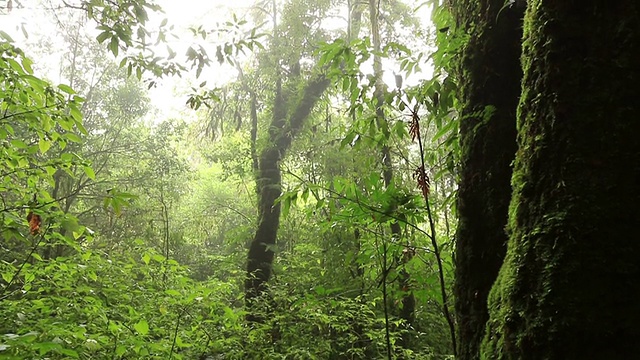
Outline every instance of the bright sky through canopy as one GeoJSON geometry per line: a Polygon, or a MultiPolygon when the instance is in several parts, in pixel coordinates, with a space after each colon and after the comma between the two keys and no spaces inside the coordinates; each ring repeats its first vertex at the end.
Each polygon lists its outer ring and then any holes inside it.
{"type": "MultiPolygon", "coordinates": [[[[201,26],[206,30],[214,30],[218,28],[217,24],[232,20],[234,14],[239,18],[252,22],[249,12],[255,0],[236,0],[232,1],[220,0],[158,0],[157,3],[162,6],[164,13],[149,12],[150,19],[148,29],[154,29],[167,17],[169,26],[173,26],[172,33],[178,37],[168,36],[166,44],[161,44],[155,50],[159,56],[168,56],[166,45],[178,54],[178,58],[184,55],[190,46],[200,43],[206,47],[209,56],[213,57],[213,47],[208,45],[220,40],[213,35],[204,40],[193,36],[189,28],[201,26]]],[[[10,34],[28,53],[42,46],[39,39],[55,34],[60,21],[49,9],[64,5],[57,0],[21,0],[21,7],[15,7],[8,13],[6,9],[7,0],[0,0],[0,30],[10,34]]],[[[210,66],[204,68],[200,77],[196,79],[194,70],[180,78],[167,78],[155,80],[158,85],[151,89],[149,95],[152,103],[163,117],[176,117],[189,110],[186,105],[186,95],[192,88],[207,80],[207,88],[215,88],[235,79],[237,70],[228,64],[219,65],[216,61],[212,61],[210,66]]],[[[48,40],[49,49],[43,54],[34,53],[30,56],[46,56],[46,61],[37,60],[37,69],[54,82],[61,82],[59,73],[61,66],[62,56],[67,49],[63,49],[62,40],[58,41],[54,38],[48,40]]],[[[337,29],[346,28],[346,13],[339,13],[334,17],[323,20],[322,27],[337,29]]],[[[393,72],[398,66],[387,61],[384,65],[384,80],[390,87],[394,87],[395,81],[393,72]]],[[[416,2],[412,7],[417,8],[416,15],[425,22],[429,19],[429,7],[416,2]]],[[[415,74],[413,78],[404,80],[407,85],[416,84],[419,79],[431,75],[430,69],[423,69],[428,71],[422,74],[415,74]]],[[[85,28],[91,33],[95,31],[93,23],[88,23],[85,28]]],[[[371,70],[363,69],[365,73],[371,70]]],[[[342,9],[346,12],[346,5],[342,9]]]]}

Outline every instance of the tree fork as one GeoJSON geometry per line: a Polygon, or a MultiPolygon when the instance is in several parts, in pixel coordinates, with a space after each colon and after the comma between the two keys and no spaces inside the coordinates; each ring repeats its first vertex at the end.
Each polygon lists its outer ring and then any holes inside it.
{"type": "Polygon", "coordinates": [[[257,183],[259,207],[259,214],[258,225],[255,236],[250,245],[247,262],[247,277],[245,283],[245,301],[249,311],[247,317],[248,321],[255,321],[260,319],[250,310],[254,307],[254,300],[262,295],[265,291],[266,282],[269,280],[275,251],[270,247],[275,246],[281,210],[280,204],[275,201],[281,194],[281,173],[279,162],[289,148],[293,139],[300,131],[304,122],[323,93],[329,85],[329,80],[322,75],[318,75],[310,80],[304,90],[302,97],[289,117],[286,117],[286,102],[282,95],[280,81],[277,85],[272,122],[269,131],[269,145],[260,153],[257,176],[257,183]]]}

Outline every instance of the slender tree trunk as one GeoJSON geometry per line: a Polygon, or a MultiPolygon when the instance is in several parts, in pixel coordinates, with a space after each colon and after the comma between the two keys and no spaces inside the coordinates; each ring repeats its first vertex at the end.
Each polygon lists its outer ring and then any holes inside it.
{"type": "Polygon", "coordinates": [[[455,306],[458,328],[458,358],[462,360],[474,360],[479,358],[479,349],[488,315],[487,304],[488,294],[505,256],[507,237],[505,229],[511,192],[511,166],[516,150],[516,110],[520,92],[521,70],[520,65],[521,43],[521,20],[524,10],[514,5],[505,6],[505,0],[466,0],[451,2],[460,31],[464,31],[469,37],[458,63],[457,75],[460,84],[463,107],[460,123],[461,155],[462,162],[458,194],[458,207],[459,223],[457,228],[455,258],[456,263],[455,306]]]}
{"type": "Polygon", "coordinates": [[[490,318],[482,348],[483,359],[636,359],[640,353],[640,312],[638,306],[640,295],[640,141],[640,107],[637,102],[640,91],[640,3],[636,0],[609,2],[568,0],[564,1],[530,0],[525,18],[523,61],[524,76],[518,121],[518,145],[513,178],[514,195],[510,206],[508,254],[489,298],[490,318]]]}
{"type": "MultiPolygon", "coordinates": [[[[377,125],[380,130],[389,134],[389,127],[384,110],[384,84],[382,78],[383,74],[381,57],[379,54],[381,51],[381,46],[380,33],[378,21],[378,8],[379,2],[376,0],[369,0],[369,10],[370,16],[373,47],[376,53],[374,55],[374,75],[376,78],[374,97],[376,101],[376,113],[377,125]]],[[[415,316],[415,299],[410,287],[410,278],[409,273],[401,270],[400,274],[399,287],[404,294],[401,300],[402,308],[398,312],[400,316],[405,322],[407,329],[412,329],[415,316]]],[[[392,157],[390,147],[385,143],[381,150],[383,180],[386,188],[391,186],[394,180],[392,157]]],[[[400,242],[402,237],[401,225],[397,222],[390,223],[390,229],[393,241],[400,242]]],[[[411,335],[407,332],[403,337],[400,345],[404,348],[409,348],[411,335]]],[[[411,256],[401,256],[400,261],[409,260],[411,256]]],[[[386,265],[383,271],[387,272],[386,265]]],[[[384,243],[389,240],[383,239],[384,243]]]]}
{"type": "Polygon", "coordinates": [[[322,94],[329,84],[328,80],[321,75],[310,80],[306,86],[301,97],[290,116],[287,116],[287,106],[280,83],[277,84],[272,121],[269,130],[269,139],[268,146],[263,149],[259,157],[257,179],[258,201],[258,227],[248,253],[247,272],[247,278],[245,283],[246,303],[249,310],[247,318],[251,321],[260,320],[252,311],[255,305],[254,300],[262,295],[265,291],[265,286],[271,275],[271,267],[274,257],[273,245],[275,246],[281,209],[276,200],[281,194],[281,172],[279,166],[279,162],[289,148],[294,137],[299,133],[305,120],[309,115],[322,94]]]}
{"type": "Polygon", "coordinates": [[[252,162],[252,169],[254,172],[258,171],[259,165],[259,161],[257,153],[257,139],[258,123],[257,106],[258,102],[256,92],[250,89],[250,95],[251,99],[250,110],[251,123],[250,136],[250,151],[252,162]]]}
{"type": "Polygon", "coordinates": [[[239,79],[245,92],[250,95],[250,154],[252,162],[252,171],[256,174],[259,167],[259,160],[257,152],[257,142],[258,120],[258,116],[257,112],[258,102],[256,91],[252,89],[248,81],[240,64],[236,64],[236,68],[239,74],[239,79]]]}

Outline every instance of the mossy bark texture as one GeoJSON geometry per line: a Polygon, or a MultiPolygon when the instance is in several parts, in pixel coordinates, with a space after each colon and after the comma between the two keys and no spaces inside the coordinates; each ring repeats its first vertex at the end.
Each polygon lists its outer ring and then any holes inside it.
{"type": "Polygon", "coordinates": [[[622,0],[612,2],[567,0],[561,1],[529,0],[525,19],[523,58],[524,80],[518,119],[518,147],[512,181],[514,192],[510,208],[508,254],[489,298],[490,319],[482,346],[482,359],[637,359],[640,355],[640,91],[640,1],[622,0]]]}
{"type": "Polygon", "coordinates": [[[461,55],[456,74],[460,84],[463,107],[460,126],[462,166],[458,194],[459,223],[456,236],[456,259],[455,307],[458,326],[458,358],[464,360],[475,360],[479,358],[479,349],[488,316],[487,298],[505,256],[507,239],[505,228],[508,217],[508,208],[511,195],[511,166],[516,150],[516,111],[520,94],[522,73],[520,65],[523,8],[515,5],[505,6],[505,0],[464,0],[450,3],[458,24],[458,30],[464,33],[468,40],[461,55]]]}
{"type": "Polygon", "coordinates": [[[301,96],[294,109],[288,112],[288,102],[278,81],[271,125],[269,129],[269,144],[262,151],[259,157],[257,176],[258,203],[258,224],[255,236],[250,245],[247,263],[247,278],[245,282],[245,302],[249,310],[247,317],[249,321],[256,321],[261,319],[251,311],[255,305],[254,301],[265,292],[266,284],[270,277],[274,254],[273,247],[276,243],[278,229],[281,210],[280,203],[275,201],[281,194],[281,178],[280,161],[287,151],[296,135],[300,132],[305,121],[330,83],[324,76],[317,76],[308,82],[301,96]]]}

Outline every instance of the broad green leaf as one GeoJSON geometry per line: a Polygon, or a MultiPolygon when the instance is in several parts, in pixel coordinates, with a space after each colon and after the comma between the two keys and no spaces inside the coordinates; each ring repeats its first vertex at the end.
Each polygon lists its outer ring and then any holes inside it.
{"type": "Polygon", "coordinates": [[[114,56],[118,56],[119,48],[119,40],[117,36],[113,36],[112,35],[111,40],[108,46],[109,50],[111,51],[114,56]]]}
{"type": "Polygon", "coordinates": [[[34,348],[39,350],[39,355],[44,355],[53,350],[59,350],[63,348],[60,344],[51,342],[45,342],[43,343],[37,343],[33,344],[34,348]]]}
{"type": "Polygon", "coordinates": [[[41,138],[38,144],[40,152],[44,154],[45,153],[49,150],[51,146],[51,142],[41,138]]]}
{"type": "Polygon", "coordinates": [[[9,58],[5,60],[16,72],[22,75],[26,74],[22,66],[16,61],[10,58],[9,58]]]}
{"type": "Polygon", "coordinates": [[[84,165],[83,169],[88,178],[95,181],[96,180],[96,176],[94,170],[89,166],[84,165]]]}
{"type": "MultiPolygon", "coordinates": [[[[82,118],[81,113],[77,119],[75,115],[74,118],[76,121],[75,125],[80,132],[81,133],[87,136],[88,132],[81,122],[82,118]]],[[[73,116],[73,106],[71,109],[71,113],[73,116]]]]}
{"type": "Polygon", "coordinates": [[[83,141],[81,137],[78,135],[74,133],[68,133],[64,134],[64,136],[67,140],[78,143],[80,143],[83,141]]]}
{"type": "Polygon", "coordinates": [[[14,275],[14,273],[7,272],[3,272],[2,275],[3,280],[7,283],[11,282],[12,279],[14,275]]]}
{"type": "Polygon", "coordinates": [[[66,93],[72,95],[77,93],[70,87],[70,86],[63,84],[59,84],[58,87],[61,90],[66,93]]]}
{"type": "Polygon", "coordinates": [[[158,262],[162,262],[166,260],[167,259],[163,256],[159,254],[154,254],[152,257],[154,261],[158,262]]]}
{"type": "Polygon", "coordinates": [[[76,158],[76,155],[71,153],[63,153],[60,155],[60,159],[64,162],[68,162],[69,163],[73,162],[76,158]]]}
{"type": "Polygon", "coordinates": [[[102,43],[111,36],[111,33],[108,31],[103,31],[103,32],[99,34],[96,38],[96,40],[99,42],[97,43],[102,43]]]}
{"type": "Polygon", "coordinates": [[[116,356],[121,357],[126,353],[127,349],[125,345],[118,345],[116,348],[115,352],[116,356]]]}
{"type": "Polygon", "coordinates": [[[149,326],[146,320],[143,319],[134,325],[134,329],[139,333],[142,335],[147,335],[149,331],[149,326]]]}
{"type": "Polygon", "coordinates": [[[23,141],[18,139],[13,139],[15,140],[11,140],[11,145],[15,147],[21,149],[23,149],[27,148],[27,144],[23,141]]]}

